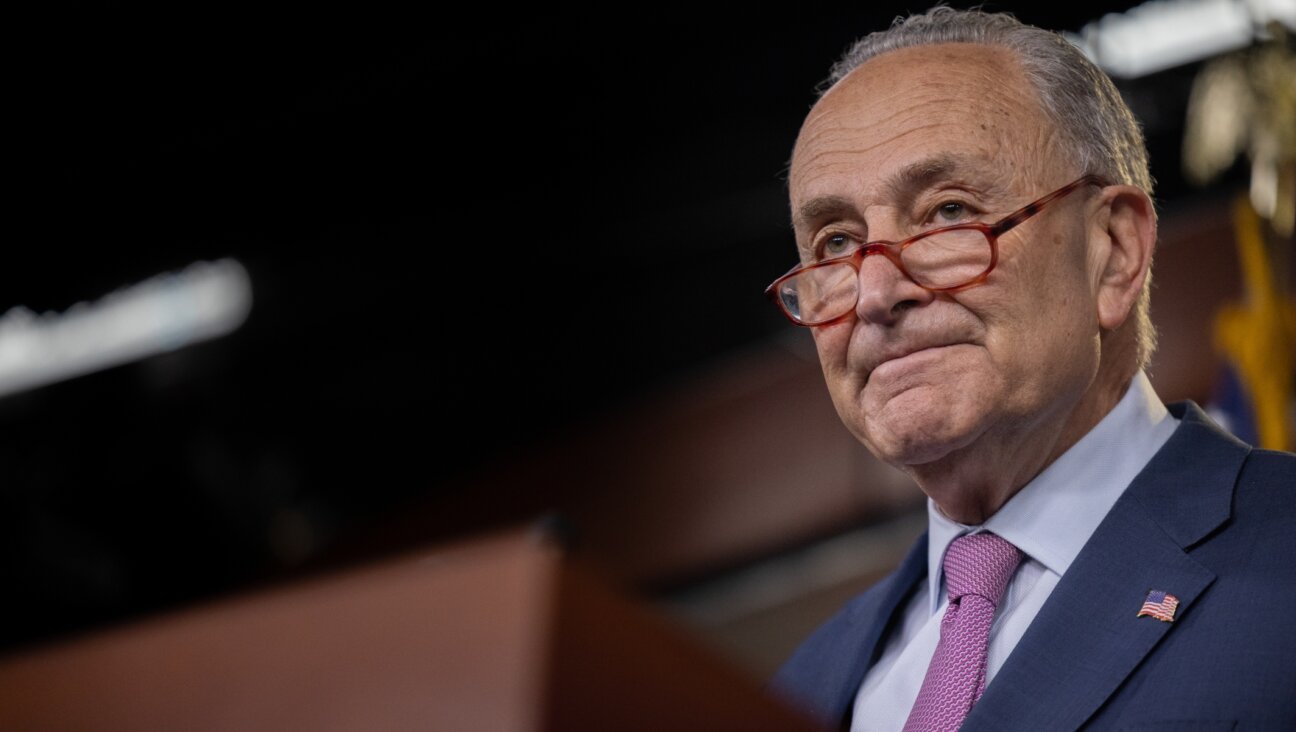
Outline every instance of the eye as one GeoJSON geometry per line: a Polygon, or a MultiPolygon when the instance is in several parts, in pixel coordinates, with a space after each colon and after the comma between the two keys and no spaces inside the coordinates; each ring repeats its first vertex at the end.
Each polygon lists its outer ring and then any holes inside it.
{"type": "Polygon", "coordinates": [[[818,253],[821,259],[831,258],[844,255],[849,253],[855,241],[849,235],[842,233],[836,233],[828,236],[821,240],[818,253]]]}
{"type": "Polygon", "coordinates": [[[954,201],[950,201],[941,204],[936,210],[936,218],[939,223],[956,223],[967,219],[969,215],[967,208],[964,204],[954,201]]]}

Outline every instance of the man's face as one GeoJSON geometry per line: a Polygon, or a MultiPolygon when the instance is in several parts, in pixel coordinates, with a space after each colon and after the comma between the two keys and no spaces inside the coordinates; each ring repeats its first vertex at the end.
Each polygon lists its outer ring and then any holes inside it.
{"type": "MultiPolygon", "coordinates": [[[[878,457],[915,473],[969,480],[963,458],[1032,476],[1055,442],[1097,373],[1099,338],[1095,300],[1099,274],[1085,243],[1094,211],[1092,189],[1081,189],[999,238],[999,263],[986,283],[954,294],[934,294],[909,281],[883,256],[866,257],[860,273],[861,297],[855,312],[837,323],[813,329],[827,384],[843,421],[878,457]]],[[[964,43],[896,50],[868,61],[825,95],[807,117],[794,151],[788,184],[801,260],[807,263],[866,241],[899,240],[929,228],[968,221],[991,222],[1084,174],[1070,163],[1014,58],[1005,50],[964,43]]]]}

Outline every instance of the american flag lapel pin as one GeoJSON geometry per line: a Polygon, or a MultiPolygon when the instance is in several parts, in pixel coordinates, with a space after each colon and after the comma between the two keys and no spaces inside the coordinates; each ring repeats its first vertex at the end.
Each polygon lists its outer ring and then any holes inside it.
{"type": "Polygon", "coordinates": [[[1149,616],[1165,622],[1172,622],[1179,603],[1178,597],[1161,590],[1150,590],[1136,617],[1149,616]]]}

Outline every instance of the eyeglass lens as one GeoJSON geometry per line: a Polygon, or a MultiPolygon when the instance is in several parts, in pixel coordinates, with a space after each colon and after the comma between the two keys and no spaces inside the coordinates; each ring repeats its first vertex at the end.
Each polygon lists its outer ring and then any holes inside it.
{"type": "MultiPolygon", "coordinates": [[[[920,285],[935,289],[954,288],[974,281],[990,267],[993,255],[992,245],[986,234],[977,229],[957,229],[935,233],[913,241],[900,252],[900,257],[909,276],[920,285]]],[[[859,281],[858,273],[852,261],[847,260],[805,269],[780,284],[778,295],[788,312],[800,321],[812,324],[831,320],[852,310],[857,304],[859,281]]]]}

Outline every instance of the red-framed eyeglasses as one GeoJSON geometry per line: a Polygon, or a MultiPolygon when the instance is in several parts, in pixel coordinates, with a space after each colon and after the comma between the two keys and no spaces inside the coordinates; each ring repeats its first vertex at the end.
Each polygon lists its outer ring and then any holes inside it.
{"type": "Polygon", "coordinates": [[[808,265],[798,265],[769,285],[765,291],[793,324],[807,326],[824,325],[844,317],[856,308],[859,295],[859,270],[865,257],[874,254],[882,254],[909,279],[925,289],[936,292],[954,292],[983,283],[997,264],[997,241],[1000,236],[1038,213],[1047,205],[1086,185],[1106,186],[1103,178],[1089,174],[1013,212],[996,222],[958,224],[927,231],[898,242],[878,241],[863,244],[848,254],[808,265]]]}

